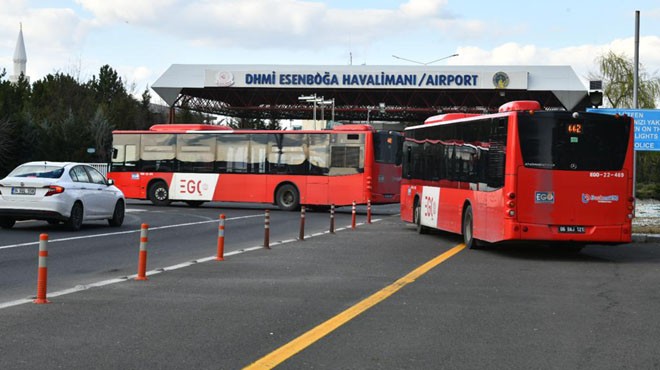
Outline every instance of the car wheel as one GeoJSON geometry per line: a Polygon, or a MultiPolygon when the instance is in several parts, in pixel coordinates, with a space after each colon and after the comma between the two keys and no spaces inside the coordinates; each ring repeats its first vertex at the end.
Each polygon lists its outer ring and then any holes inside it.
{"type": "Polygon", "coordinates": [[[81,227],[83,222],[84,212],[83,205],[79,202],[77,202],[73,205],[69,219],[65,223],[68,228],[73,231],[78,231],[81,227]]]}
{"type": "Polygon", "coordinates": [[[291,211],[295,210],[299,207],[300,199],[299,194],[297,190],[294,185],[288,184],[284,184],[277,189],[275,200],[277,206],[281,209],[285,211],[291,211]]]}
{"type": "Polygon", "coordinates": [[[473,229],[473,217],[472,208],[469,204],[464,211],[462,231],[464,242],[467,248],[472,249],[479,249],[481,245],[479,241],[474,238],[473,229]]]}
{"type": "Polygon", "coordinates": [[[122,225],[123,223],[124,218],[125,214],[125,206],[123,201],[122,200],[118,200],[115,206],[112,218],[108,220],[109,225],[113,227],[118,227],[122,225]]]}
{"type": "Polygon", "coordinates": [[[417,201],[413,210],[413,218],[416,225],[416,229],[419,234],[427,234],[429,229],[425,226],[421,224],[421,202],[417,201]]]}
{"type": "Polygon", "coordinates": [[[169,199],[169,190],[166,183],[162,181],[158,181],[151,185],[148,192],[148,198],[154,205],[159,206],[168,206],[171,202],[169,199]]]}
{"type": "Polygon", "coordinates": [[[14,226],[16,221],[12,218],[8,217],[0,217],[0,227],[4,229],[10,229],[14,226]]]}

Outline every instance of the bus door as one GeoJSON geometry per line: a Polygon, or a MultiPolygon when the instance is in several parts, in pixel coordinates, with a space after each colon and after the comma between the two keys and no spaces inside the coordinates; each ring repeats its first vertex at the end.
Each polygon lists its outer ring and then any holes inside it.
{"type": "Polygon", "coordinates": [[[145,198],[144,182],[141,178],[140,172],[137,171],[139,158],[140,134],[119,134],[113,136],[113,145],[111,165],[108,178],[113,180],[122,191],[127,198],[145,198]]]}

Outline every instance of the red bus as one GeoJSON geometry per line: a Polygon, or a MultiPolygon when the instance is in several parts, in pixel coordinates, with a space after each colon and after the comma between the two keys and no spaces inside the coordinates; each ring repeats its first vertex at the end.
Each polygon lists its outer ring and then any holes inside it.
{"type": "Polygon", "coordinates": [[[191,124],[153,125],[148,131],[113,131],[113,156],[108,176],[124,193],[126,198],[150,200],[154,205],[167,205],[172,201],[183,201],[194,207],[208,201],[274,203],[284,210],[295,210],[301,205],[349,205],[354,201],[358,204],[399,202],[402,134],[390,131],[377,131],[367,125],[342,125],[330,130],[279,131],[275,130],[234,130],[226,126],[191,124]]]}
{"type": "Polygon", "coordinates": [[[579,248],[588,242],[607,243],[625,243],[631,241],[631,224],[634,213],[633,178],[633,121],[630,117],[581,112],[543,111],[537,101],[515,101],[503,105],[496,114],[481,115],[469,114],[447,114],[428,118],[423,125],[407,128],[404,132],[402,185],[401,190],[401,220],[415,223],[420,234],[433,228],[463,235],[465,245],[472,249],[490,243],[515,240],[534,241],[556,241],[579,248]]]}

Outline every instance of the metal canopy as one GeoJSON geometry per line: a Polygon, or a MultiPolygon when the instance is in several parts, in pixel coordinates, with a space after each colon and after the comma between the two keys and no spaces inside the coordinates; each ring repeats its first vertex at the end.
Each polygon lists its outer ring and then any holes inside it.
{"type": "MultiPolygon", "coordinates": [[[[449,112],[495,112],[501,104],[514,100],[537,100],[547,109],[582,109],[588,105],[588,92],[570,66],[333,66],[202,65],[176,65],[170,67],[152,86],[153,90],[172,107],[234,117],[268,119],[311,119],[314,109],[312,104],[300,101],[299,96],[314,95],[335,100],[335,121],[366,121],[368,115],[372,121],[421,121],[432,115],[449,112]]],[[[325,119],[330,119],[330,106],[324,106],[325,119]]],[[[321,107],[316,107],[317,118],[321,118],[321,107]]]]}

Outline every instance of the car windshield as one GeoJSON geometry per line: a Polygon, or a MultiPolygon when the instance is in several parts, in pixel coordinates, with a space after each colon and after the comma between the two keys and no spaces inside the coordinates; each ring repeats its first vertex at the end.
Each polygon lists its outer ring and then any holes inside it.
{"type": "Polygon", "coordinates": [[[47,178],[51,178],[55,179],[61,177],[64,171],[62,167],[58,166],[46,165],[24,165],[18,167],[11,172],[7,177],[28,177],[47,178]]]}

